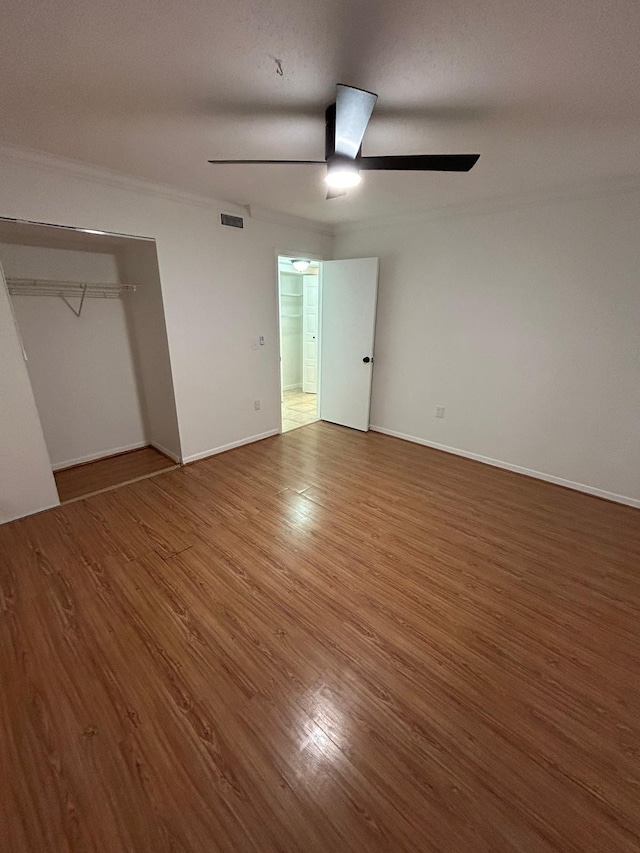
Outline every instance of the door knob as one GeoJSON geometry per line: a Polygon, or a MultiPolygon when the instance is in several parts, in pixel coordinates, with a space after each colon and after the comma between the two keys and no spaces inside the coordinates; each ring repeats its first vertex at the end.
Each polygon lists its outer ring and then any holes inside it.
{"type": "Polygon", "coordinates": [[[371,361],[370,357],[367,356],[363,358],[363,362],[365,363],[369,363],[371,361]]]}

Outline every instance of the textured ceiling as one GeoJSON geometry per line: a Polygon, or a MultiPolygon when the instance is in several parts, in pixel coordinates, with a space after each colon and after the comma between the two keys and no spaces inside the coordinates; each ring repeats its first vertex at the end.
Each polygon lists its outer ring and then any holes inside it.
{"type": "Polygon", "coordinates": [[[87,0],[4,0],[0,33],[0,139],[242,204],[252,204],[328,222],[356,220],[543,189],[589,179],[640,173],[640,4],[635,0],[483,0],[239,0],[109,0],[108,4],[87,0]],[[209,166],[207,158],[323,158],[324,109],[332,99],[337,81],[378,92],[379,100],[364,142],[364,154],[481,152],[481,160],[470,174],[366,173],[362,185],[346,199],[324,200],[323,167],[209,166]]]}

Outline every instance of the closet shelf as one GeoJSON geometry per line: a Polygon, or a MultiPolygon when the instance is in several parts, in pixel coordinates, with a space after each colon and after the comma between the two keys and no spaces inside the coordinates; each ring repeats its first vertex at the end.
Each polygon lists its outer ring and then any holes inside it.
{"type": "Polygon", "coordinates": [[[80,317],[85,298],[120,298],[124,293],[136,291],[136,285],[126,284],[100,283],[72,281],[61,281],[34,279],[7,278],[7,287],[11,295],[44,296],[61,298],[74,313],[80,317]],[[81,299],[77,309],[67,300],[74,297],[81,299]]]}

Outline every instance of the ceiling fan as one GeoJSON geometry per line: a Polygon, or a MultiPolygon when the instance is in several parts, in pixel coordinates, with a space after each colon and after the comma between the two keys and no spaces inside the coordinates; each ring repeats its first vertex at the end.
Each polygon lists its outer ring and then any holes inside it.
{"type": "Polygon", "coordinates": [[[361,153],[362,140],[378,96],[367,91],[339,84],[337,88],[336,101],[326,109],[325,160],[208,160],[213,164],[292,164],[327,165],[326,182],[328,186],[327,199],[346,195],[347,189],[360,183],[362,170],[444,171],[465,172],[470,170],[480,158],[479,154],[407,155],[363,157],[361,153]]]}

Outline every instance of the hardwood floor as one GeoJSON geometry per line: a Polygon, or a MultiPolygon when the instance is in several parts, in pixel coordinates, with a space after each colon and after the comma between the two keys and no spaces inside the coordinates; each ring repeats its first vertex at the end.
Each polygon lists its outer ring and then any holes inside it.
{"type": "Polygon", "coordinates": [[[123,851],[262,851],[392,851],[630,853],[640,850],[640,515],[639,511],[391,438],[320,423],[0,527],[0,813],[3,851],[123,851]]]}
{"type": "Polygon", "coordinates": [[[151,446],[119,454],[54,472],[57,490],[62,503],[99,492],[124,483],[129,483],[158,472],[177,467],[174,462],[151,446]]]}

